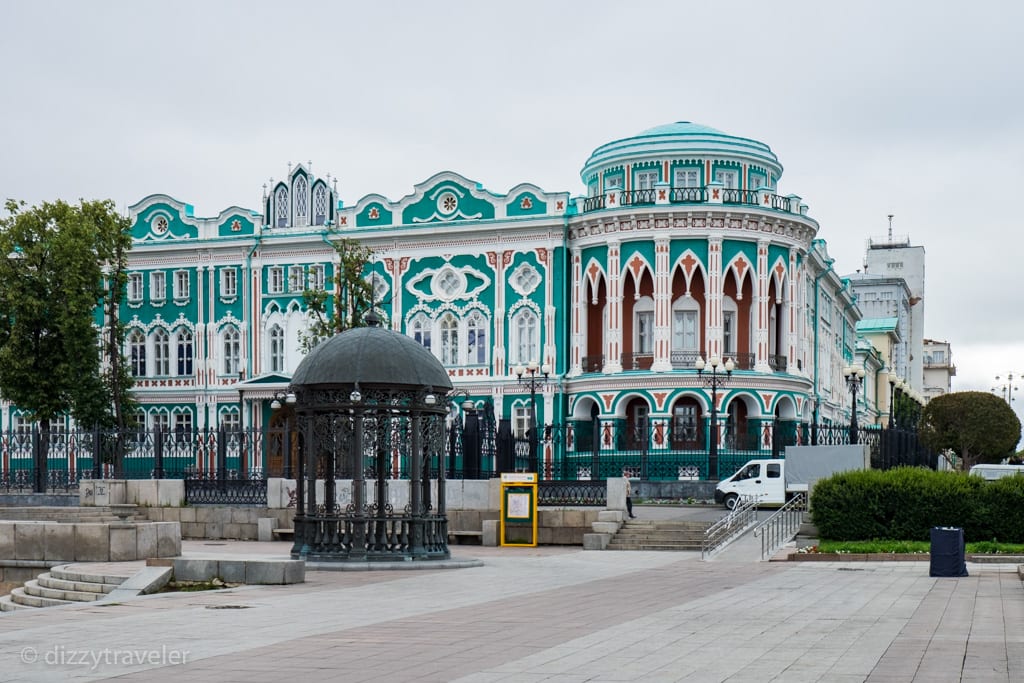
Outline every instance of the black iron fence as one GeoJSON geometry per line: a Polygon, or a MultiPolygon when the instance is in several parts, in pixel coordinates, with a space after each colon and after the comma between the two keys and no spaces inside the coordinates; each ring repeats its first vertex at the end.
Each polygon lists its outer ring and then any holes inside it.
{"type": "MultiPolygon", "coordinates": [[[[848,445],[848,425],[813,425],[782,420],[752,419],[739,422],[725,416],[714,430],[705,419],[650,418],[632,423],[623,419],[574,420],[562,425],[546,425],[532,440],[529,434],[513,435],[506,420],[503,430],[497,425],[490,406],[449,421],[443,468],[446,478],[488,479],[504,471],[538,471],[542,481],[583,486],[602,485],[606,478],[626,475],[647,480],[717,480],[731,475],[750,459],[783,456],[786,445],[848,445]],[[717,463],[709,458],[710,439],[718,438],[717,463]]],[[[295,478],[300,435],[285,427],[273,429],[166,431],[158,429],[126,432],[87,430],[41,434],[37,429],[0,433],[0,492],[70,492],[78,490],[80,479],[183,479],[189,503],[265,504],[267,477],[295,478]]],[[[915,430],[867,426],[858,430],[858,442],[869,445],[873,467],[884,469],[907,465],[937,468],[938,457],[920,445],[915,430]]],[[[407,449],[393,448],[383,469],[391,479],[408,478],[411,468],[407,449]]],[[[375,478],[378,467],[372,458],[365,476],[375,478]]],[[[584,501],[598,496],[576,492],[569,497],[584,501]]],[[[334,474],[344,479],[352,474],[338,471],[334,474]]],[[[556,485],[551,499],[560,497],[556,485]]]]}

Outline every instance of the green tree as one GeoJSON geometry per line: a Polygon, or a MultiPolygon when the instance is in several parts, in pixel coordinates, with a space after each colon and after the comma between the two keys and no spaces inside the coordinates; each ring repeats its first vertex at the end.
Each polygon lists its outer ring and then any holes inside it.
{"type": "Polygon", "coordinates": [[[965,470],[978,463],[997,463],[1014,454],[1014,450],[1021,436],[1021,422],[1009,405],[995,395],[985,392],[968,391],[945,394],[932,399],[923,409],[919,426],[919,437],[926,446],[937,451],[949,451],[957,456],[961,467],[965,470]]]}
{"type": "Polygon", "coordinates": [[[26,208],[25,202],[6,201],[7,215],[0,219],[0,319],[0,394],[39,421],[46,445],[50,420],[69,414],[84,426],[115,424],[130,401],[130,380],[123,371],[121,328],[115,313],[124,285],[127,252],[130,247],[129,220],[117,214],[112,201],[81,201],[77,206],[61,201],[26,208]],[[106,344],[101,344],[102,322],[110,322],[106,344]],[[97,311],[105,311],[107,320],[98,319],[97,311]]]}
{"type": "Polygon", "coordinates": [[[323,289],[306,289],[303,294],[306,310],[311,319],[309,328],[300,334],[299,341],[303,352],[307,352],[324,340],[349,328],[361,327],[366,324],[365,316],[378,302],[374,302],[372,284],[363,276],[373,251],[356,241],[348,238],[341,238],[331,243],[338,256],[333,281],[335,291],[329,292],[323,289]]]}

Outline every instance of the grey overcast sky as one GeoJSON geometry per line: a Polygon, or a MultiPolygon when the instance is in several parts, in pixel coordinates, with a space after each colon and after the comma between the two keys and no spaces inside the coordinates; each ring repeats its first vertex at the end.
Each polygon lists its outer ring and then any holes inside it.
{"type": "MultiPolygon", "coordinates": [[[[152,193],[166,193],[194,205],[197,215],[214,215],[230,205],[259,209],[263,182],[284,176],[288,162],[312,161],[314,172],[336,176],[346,205],[373,191],[397,200],[437,171],[454,170],[498,193],[526,180],[551,191],[584,192],[578,171],[594,147],[662,123],[686,119],[769,144],[785,167],[779,191],[802,196],[842,274],[861,268],[867,238],[885,237],[893,213],[893,231],[926,248],[926,337],[951,341],[958,371],[953,390],[990,390],[1007,371],[1024,372],[1024,300],[1020,288],[1022,246],[1020,201],[1024,193],[1024,4],[1016,0],[807,2],[569,1],[464,2],[148,1],[4,1],[0,7],[5,31],[0,46],[4,75],[0,95],[0,195],[36,203],[49,199],[112,198],[123,208],[152,193]]],[[[1024,409],[1024,390],[1014,407],[1024,409]]]]}

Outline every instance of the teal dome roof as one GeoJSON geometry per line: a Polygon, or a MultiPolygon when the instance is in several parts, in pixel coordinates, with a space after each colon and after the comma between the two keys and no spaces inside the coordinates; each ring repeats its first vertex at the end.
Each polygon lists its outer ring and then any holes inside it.
{"type": "Polygon", "coordinates": [[[776,179],[782,175],[782,166],[768,145],[755,140],[731,135],[711,127],[687,121],[680,121],[652,127],[633,136],[607,143],[594,150],[581,171],[581,178],[586,184],[589,177],[605,168],[633,162],[686,158],[707,158],[728,159],[762,166],[773,172],[776,179]]]}

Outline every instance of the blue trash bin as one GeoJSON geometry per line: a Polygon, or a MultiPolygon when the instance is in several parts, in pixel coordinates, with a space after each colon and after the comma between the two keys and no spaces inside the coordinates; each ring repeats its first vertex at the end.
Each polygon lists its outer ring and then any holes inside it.
{"type": "Polygon", "coordinates": [[[965,550],[963,529],[958,527],[933,527],[930,531],[930,577],[964,577],[968,576],[965,559],[965,550]]]}

